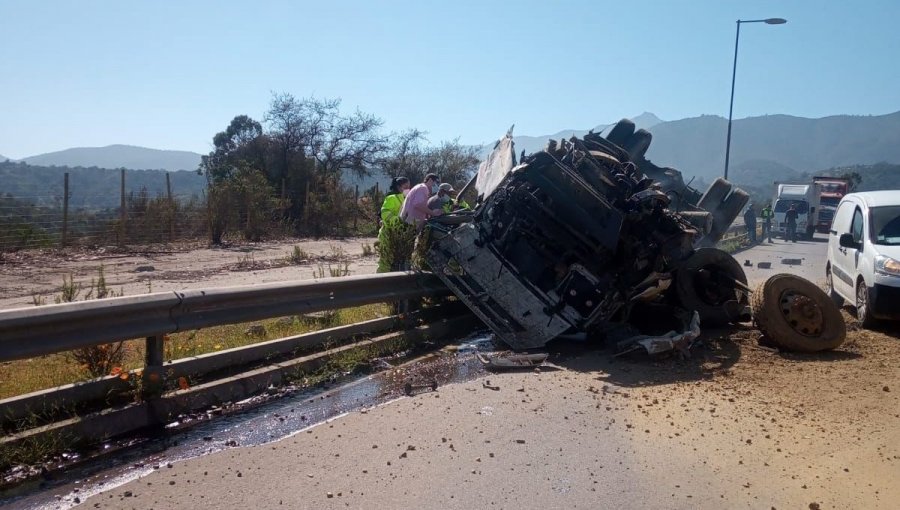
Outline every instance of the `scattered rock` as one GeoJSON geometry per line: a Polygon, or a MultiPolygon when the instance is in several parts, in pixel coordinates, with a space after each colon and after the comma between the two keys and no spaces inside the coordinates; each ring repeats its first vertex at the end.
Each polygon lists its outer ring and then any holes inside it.
{"type": "Polygon", "coordinates": [[[890,388],[886,385],[882,388],[884,392],[890,392],[890,388]]]}
{"type": "MultiPolygon", "coordinates": [[[[133,492],[131,491],[125,491],[123,495],[125,497],[131,497],[133,496],[133,492]]],[[[76,502],[77,504],[77,501],[76,502]]]]}
{"type": "Polygon", "coordinates": [[[155,267],[151,265],[141,265],[143,266],[138,266],[135,268],[135,272],[150,272],[155,271],[155,267]]]}
{"type": "Polygon", "coordinates": [[[261,324],[254,324],[247,328],[244,332],[245,336],[252,337],[261,337],[266,335],[266,331],[265,327],[261,324]]]}

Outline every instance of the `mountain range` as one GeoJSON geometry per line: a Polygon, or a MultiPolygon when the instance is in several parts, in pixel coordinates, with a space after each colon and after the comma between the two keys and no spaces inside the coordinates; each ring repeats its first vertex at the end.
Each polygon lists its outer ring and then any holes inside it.
{"type": "MultiPolygon", "coordinates": [[[[862,116],[840,115],[814,119],[782,115],[770,115],[740,119],[733,122],[730,178],[736,182],[753,181],[758,184],[770,184],[773,179],[785,180],[835,167],[881,163],[900,163],[900,111],[886,115],[862,116]]],[[[670,166],[682,171],[687,180],[693,177],[708,182],[723,173],[727,124],[726,118],[709,115],[664,122],[651,113],[646,112],[633,118],[638,128],[648,129],[654,137],[646,157],[659,166],[670,166]]],[[[126,145],[112,145],[98,148],[76,148],[28,157],[21,160],[30,165],[49,167],[53,166],[177,170],[195,170],[200,162],[201,154],[187,151],[160,150],[126,145]]],[[[529,153],[542,149],[548,140],[584,135],[588,129],[565,129],[552,134],[536,136],[515,135],[516,151],[529,153]]],[[[493,147],[493,141],[482,145],[481,154],[486,155],[493,147]]],[[[599,124],[592,131],[605,132],[612,124],[599,124]]]]}

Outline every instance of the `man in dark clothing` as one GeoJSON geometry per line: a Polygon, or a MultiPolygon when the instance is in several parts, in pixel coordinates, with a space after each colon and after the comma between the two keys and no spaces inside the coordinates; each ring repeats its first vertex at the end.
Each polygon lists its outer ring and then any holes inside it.
{"type": "Polygon", "coordinates": [[[752,204],[747,208],[747,209],[744,215],[745,226],[746,226],[748,235],[748,239],[751,244],[755,244],[757,240],[756,233],[757,232],[756,217],[752,204]]]}
{"type": "Polygon", "coordinates": [[[795,203],[791,205],[785,215],[785,221],[786,225],[785,236],[785,243],[789,240],[792,242],[796,242],[796,234],[798,214],[795,203]]]}

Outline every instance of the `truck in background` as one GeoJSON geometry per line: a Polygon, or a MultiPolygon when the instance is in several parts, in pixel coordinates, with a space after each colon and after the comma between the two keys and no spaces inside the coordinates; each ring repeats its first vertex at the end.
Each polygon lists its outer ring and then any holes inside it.
{"type": "Polygon", "coordinates": [[[801,238],[812,239],[816,227],[815,223],[816,213],[819,208],[819,193],[815,184],[792,184],[780,183],[776,181],[776,192],[774,200],[774,216],[773,233],[784,237],[786,231],[785,214],[793,203],[798,213],[797,224],[797,236],[801,238]]]}
{"type": "Polygon", "coordinates": [[[821,233],[828,233],[838,204],[843,197],[849,193],[850,181],[851,180],[839,177],[815,176],[813,182],[819,193],[819,205],[818,214],[816,215],[815,230],[821,233]]]}

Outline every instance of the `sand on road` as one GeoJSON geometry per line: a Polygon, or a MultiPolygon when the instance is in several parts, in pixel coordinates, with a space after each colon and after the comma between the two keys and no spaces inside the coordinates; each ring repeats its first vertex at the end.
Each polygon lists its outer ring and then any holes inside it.
{"type": "Polygon", "coordinates": [[[851,341],[835,351],[816,355],[791,355],[757,347],[758,332],[747,327],[731,333],[708,333],[690,360],[633,358],[620,359],[595,351],[552,357],[556,369],[496,374],[339,418],[268,445],[232,449],[163,467],[147,476],[88,499],[83,506],[102,508],[445,508],[814,508],[895,508],[900,496],[900,346],[897,335],[852,330],[851,341]]]}

